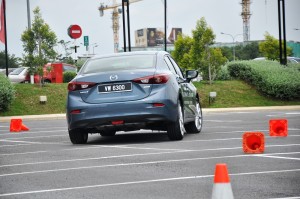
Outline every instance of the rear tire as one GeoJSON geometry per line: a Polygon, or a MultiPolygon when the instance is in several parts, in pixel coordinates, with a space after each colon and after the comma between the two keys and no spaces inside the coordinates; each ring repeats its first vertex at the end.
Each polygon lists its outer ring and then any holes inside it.
{"type": "Polygon", "coordinates": [[[178,108],[177,106],[178,112],[178,116],[176,121],[172,123],[167,126],[167,133],[170,140],[182,140],[184,136],[185,130],[184,125],[184,121],[182,108],[179,100],[178,102],[178,108]]]}
{"type": "Polygon", "coordinates": [[[199,101],[197,100],[196,104],[195,121],[187,124],[186,123],[185,128],[188,134],[189,133],[194,134],[199,133],[201,132],[203,124],[202,109],[199,101]]]}
{"type": "Polygon", "coordinates": [[[83,144],[87,143],[88,137],[88,133],[87,133],[82,129],[71,129],[73,130],[69,130],[69,134],[70,140],[73,144],[83,144]]]}
{"type": "Polygon", "coordinates": [[[116,133],[116,131],[101,131],[100,134],[102,136],[114,136],[116,133]]]}

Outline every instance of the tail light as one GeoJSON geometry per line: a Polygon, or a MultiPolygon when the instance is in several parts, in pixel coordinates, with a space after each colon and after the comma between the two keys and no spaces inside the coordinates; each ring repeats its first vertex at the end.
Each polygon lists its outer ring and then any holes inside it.
{"type": "Polygon", "coordinates": [[[169,79],[169,75],[167,74],[158,74],[156,75],[148,76],[140,78],[134,79],[133,82],[140,84],[162,84],[166,83],[169,79]]]}
{"type": "Polygon", "coordinates": [[[73,91],[85,89],[93,87],[96,83],[88,82],[70,82],[68,85],[68,89],[69,91],[73,91]]]}
{"type": "Polygon", "coordinates": [[[75,109],[77,110],[73,110],[69,113],[72,114],[80,114],[81,112],[81,110],[79,109],[75,109]]]}
{"type": "Polygon", "coordinates": [[[153,103],[153,107],[164,107],[165,105],[166,104],[160,103],[153,103]]]}
{"type": "Polygon", "coordinates": [[[124,124],[124,121],[122,120],[118,120],[110,122],[113,124],[111,125],[119,125],[124,124]]]}

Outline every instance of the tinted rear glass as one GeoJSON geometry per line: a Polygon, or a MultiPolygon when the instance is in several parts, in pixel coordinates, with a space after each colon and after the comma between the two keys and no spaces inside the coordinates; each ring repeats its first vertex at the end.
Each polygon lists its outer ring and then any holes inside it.
{"type": "Polygon", "coordinates": [[[297,61],[299,64],[300,62],[300,58],[294,57],[292,58],[297,61]]]}
{"type": "Polygon", "coordinates": [[[152,68],[154,67],[155,59],[155,55],[131,55],[129,56],[111,57],[95,59],[89,60],[84,66],[81,72],[81,73],[85,74],[94,73],[104,72],[115,71],[134,70],[139,69],[145,69],[152,68]]]}
{"type": "Polygon", "coordinates": [[[71,71],[76,72],[76,68],[72,66],[67,65],[63,65],[63,68],[64,72],[69,71],[71,71]]]}
{"type": "Polygon", "coordinates": [[[12,73],[11,71],[10,75],[18,75],[26,68],[19,68],[15,69],[12,73]]]}

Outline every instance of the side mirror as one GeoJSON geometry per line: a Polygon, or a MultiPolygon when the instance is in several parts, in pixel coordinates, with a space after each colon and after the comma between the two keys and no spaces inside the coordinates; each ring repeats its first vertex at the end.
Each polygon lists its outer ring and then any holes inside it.
{"type": "Polygon", "coordinates": [[[190,81],[198,76],[198,71],[194,70],[187,70],[186,73],[186,78],[189,83],[190,81]]]}

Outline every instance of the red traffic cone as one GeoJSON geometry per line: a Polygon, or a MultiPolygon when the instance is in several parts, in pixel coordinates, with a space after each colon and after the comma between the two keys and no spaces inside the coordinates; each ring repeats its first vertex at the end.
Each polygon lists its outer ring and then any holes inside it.
{"type": "Polygon", "coordinates": [[[10,132],[18,132],[23,131],[27,131],[30,129],[27,126],[22,123],[22,119],[11,119],[10,128],[10,132]]]}
{"type": "Polygon", "coordinates": [[[264,134],[260,132],[245,132],[243,135],[243,151],[246,153],[262,153],[264,152],[265,144],[264,138],[264,134]]]}
{"type": "Polygon", "coordinates": [[[270,120],[269,122],[270,132],[270,136],[285,137],[288,135],[288,123],[286,119],[273,119],[275,120],[270,120]]]}
{"type": "Polygon", "coordinates": [[[212,194],[212,199],[234,199],[233,194],[230,182],[230,179],[228,174],[227,165],[223,163],[219,164],[216,164],[214,179],[214,182],[212,194]]]}

